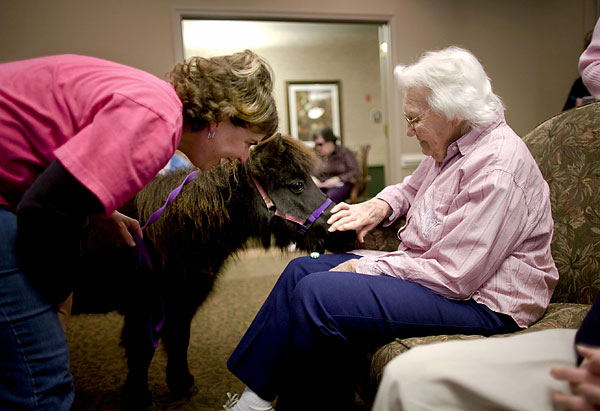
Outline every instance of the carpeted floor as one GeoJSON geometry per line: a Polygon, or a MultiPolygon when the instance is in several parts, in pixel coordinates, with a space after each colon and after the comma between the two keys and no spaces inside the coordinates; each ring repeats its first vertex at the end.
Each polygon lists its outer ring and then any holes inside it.
{"type": "MultiPolygon", "coordinates": [[[[149,384],[157,410],[179,409],[184,410],[221,410],[228,393],[241,393],[244,385],[226,370],[226,361],[252,320],[288,261],[300,253],[283,253],[277,250],[267,251],[260,249],[251,249],[240,255],[238,259],[230,262],[218,280],[214,290],[194,318],[188,358],[191,372],[195,377],[197,392],[189,398],[178,400],[170,399],[165,380],[166,357],[162,349],[158,349],[149,371],[149,384]]],[[[120,392],[125,381],[127,370],[123,349],[119,345],[119,341],[123,318],[116,313],[103,314],[80,314],[72,317],[67,334],[71,355],[71,368],[74,379],[76,392],[73,410],[122,410],[120,392]]]]}

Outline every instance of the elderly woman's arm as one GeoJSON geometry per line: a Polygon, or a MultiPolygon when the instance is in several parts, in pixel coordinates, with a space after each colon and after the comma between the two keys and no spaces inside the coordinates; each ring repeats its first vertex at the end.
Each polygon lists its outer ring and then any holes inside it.
{"type": "MultiPolygon", "coordinates": [[[[393,252],[376,257],[363,257],[357,264],[356,271],[362,273],[398,277],[418,283],[448,298],[467,299],[492,276],[514,251],[517,244],[524,241],[528,233],[524,232],[528,216],[526,201],[520,188],[515,185],[511,175],[499,170],[480,174],[461,192],[452,201],[457,207],[446,215],[436,228],[440,230],[439,237],[433,241],[430,248],[421,252],[413,250],[393,252]]],[[[405,230],[404,241],[409,242],[413,241],[405,230]]],[[[411,222],[418,225],[417,231],[423,229],[418,222],[411,222]]],[[[535,259],[534,252],[530,252],[530,258],[535,259]]],[[[519,269],[516,261],[514,269],[519,269]]],[[[552,231],[550,226],[549,233],[550,237],[552,231]]]]}
{"type": "Polygon", "coordinates": [[[402,216],[407,212],[421,185],[426,174],[426,168],[421,164],[412,175],[405,177],[402,183],[397,184],[386,187],[374,198],[362,203],[350,205],[345,203],[341,203],[335,206],[331,211],[333,216],[326,222],[331,225],[329,232],[338,231],[356,230],[359,241],[363,242],[365,235],[373,228],[381,223],[385,226],[392,224],[396,219],[402,216]]]}

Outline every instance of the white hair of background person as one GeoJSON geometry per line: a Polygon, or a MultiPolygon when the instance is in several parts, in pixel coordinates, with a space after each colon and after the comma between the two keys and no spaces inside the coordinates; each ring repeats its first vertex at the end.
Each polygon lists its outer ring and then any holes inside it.
{"type": "Polygon", "coordinates": [[[435,111],[442,114],[449,120],[459,119],[466,121],[464,132],[472,128],[480,128],[488,125],[496,120],[498,115],[506,109],[501,100],[492,90],[491,83],[483,67],[477,58],[469,51],[459,47],[452,46],[442,50],[426,52],[415,64],[408,66],[398,65],[394,70],[394,74],[400,88],[405,90],[411,88],[425,87],[432,91],[427,98],[428,105],[435,111]]]}

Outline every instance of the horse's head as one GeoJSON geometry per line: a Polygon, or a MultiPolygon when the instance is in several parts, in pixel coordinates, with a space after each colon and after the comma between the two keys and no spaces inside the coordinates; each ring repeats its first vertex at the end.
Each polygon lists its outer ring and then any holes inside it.
{"type": "Polygon", "coordinates": [[[330,211],[335,204],[330,202],[325,194],[316,186],[311,177],[316,163],[315,155],[303,144],[295,139],[278,134],[260,143],[254,148],[246,165],[248,172],[256,180],[257,189],[261,191],[266,205],[272,214],[270,221],[270,231],[274,234],[276,246],[283,247],[294,241],[297,247],[304,250],[322,252],[326,249],[334,252],[348,249],[350,244],[355,244],[356,236],[355,231],[329,233],[327,221],[331,215],[330,211]]]}

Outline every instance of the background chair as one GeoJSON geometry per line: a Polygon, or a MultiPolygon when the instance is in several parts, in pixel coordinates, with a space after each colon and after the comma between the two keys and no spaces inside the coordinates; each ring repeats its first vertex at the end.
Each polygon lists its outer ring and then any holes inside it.
{"type": "Polygon", "coordinates": [[[358,146],[348,147],[354,154],[359,167],[359,177],[352,180],[353,185],[348,202],[354,204],[368,199],[367,190],[368,183],[371,179],[371,177],[368,173],[368,155],[370,148],[370,144],[367,144],[358,146]]]}

